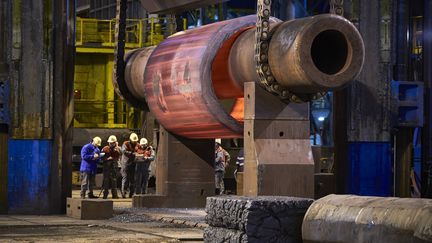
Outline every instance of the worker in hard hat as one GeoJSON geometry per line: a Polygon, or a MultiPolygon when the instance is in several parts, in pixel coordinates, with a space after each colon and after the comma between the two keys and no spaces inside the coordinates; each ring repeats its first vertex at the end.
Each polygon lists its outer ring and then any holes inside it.
{"type": "Polygon", "coordinates": [[[129,136],[129,140],[124,142],[121,148],[122,155],[121,158],[121,168],[122,182],[121,193],[123,198],[125,198],[128,190],[129,192],[129,197],[132,197],[134,193],[135,177],[134,179],[135,169],[135,148],[137,144],[139,139],[137,133],[133,133],[129,136]]]}
{"type": "Polygon", "coordinates": [[[94,137],[92,141],[88,144],[84,145],[81,151],[81,157],[82,159],[80,168],[81,190],[80,194],[81,198],[85,198],[86,192],[88,190],[88,198],[97,198],[93,193],[93,187],[95,184],[95,178],[97,171],[97,163],[100,159],[101,155],[99,148],[97,148],[101,146],[101,137],[94,137]]]}
{"type": "Polygon", "coordinates": [[[142,138],[135,148],[135,161],[136,165],[135,170],[135,190],[136,194],[147,194],[147,188],[150,170],[150,164],[155,158],[155,153],[152,147],[148,144],[148,140],[146,138],[142,138]]]}
{"type": "Polygon", "coordinates": [[[102,158],[103,162],[103,198],[106,199],[109,193],[109,189],[111,189],[112,197],[114,199],[118,198],[117,189],[117,174],[116,167],[121,154],[121,149],[118,145],[117,139],[115,135],[110,135],[107,141],[108,145],[102,148],[102,152],[105,153],[104,157],[102,158]]]}

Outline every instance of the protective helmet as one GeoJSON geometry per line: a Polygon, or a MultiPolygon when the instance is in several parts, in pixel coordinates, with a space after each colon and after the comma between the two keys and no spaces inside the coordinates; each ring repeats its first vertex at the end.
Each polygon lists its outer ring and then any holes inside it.
{"type": "Polygon", "coordinates": [[[130,141],[134,142],[138,142],[139,139],[136,133],[132,133],[129,138],[130,141]]]}
{"type": "Polygon", "coordinates": [[[140,145],[147,145],[148,144],[148,140],[145,138],[141,138],[140,143],[140,145]]]}
{"type": "Polygon", "coordinates": [[[93,143],[97,146],[101,146],[101,138],[97,136],[93,138],[93,143]]]}
{"type": "Polygon", "coordinates": [[[117,139],[115,135],[111,135],[111,137],[110,135],[107,141],[108,143],[112,143],[117,142],[117,139]]]}

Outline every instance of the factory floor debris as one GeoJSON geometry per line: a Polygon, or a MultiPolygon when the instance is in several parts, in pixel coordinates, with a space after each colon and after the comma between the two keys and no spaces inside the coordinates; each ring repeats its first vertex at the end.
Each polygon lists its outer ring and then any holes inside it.
{"type": "MultiPolygon", "coordinates": [[[[107,220],[80,220],[68,217],[65,215],[35,216],[21,215],[4,215],[0,216],[0,242],[111,242],[115,241],[120,242],[202,242],[203,233],[203,229],[207,226],[204,222],[205,213],[203,209],[193,209],[131,208],[131,199],[114,199],[114,216],[107,220]]],[[[73,191],[73,197],[76,197],[77,191],[73,191]]],[[[99,193],[96,189],[95,194],[99,193]]]]}

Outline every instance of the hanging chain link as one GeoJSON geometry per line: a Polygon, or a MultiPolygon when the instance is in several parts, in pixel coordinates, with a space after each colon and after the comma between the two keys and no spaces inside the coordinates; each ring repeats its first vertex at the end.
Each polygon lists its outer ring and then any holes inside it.
{"type": "Polygon", "coordinates": [[[257,0],[257,14],[255,52],[256,69],[259,77],[259,84],[269,92],[279,96],[280,99],[285,102],[294,102],[298,103],[305,102],[320,98],[327,93],[323,92],[314,94],[295,94],[291,92],[286,88],[280,85],[272,74],[268,61],[268,53],[271,36],[275,30],[270,28],[271,0],[257,0]]]}
{"type": "Polygon", "coordinates": [[[124,81],[125,63],[124,59],[125,49],[125,38],[126,20],[127,0],[116,0],[116,12],[115,35],[115,42],[116,44],[114,50],[114,71],[115,73],[114,78],[118,81],[115,83],[121,84],[125,83],[124,81]]]}
{"type": "Polygon", "coordinates": [[[271,36],[273,32],[270,28],[271,0],[257,0],[257,16],[256,31],[255,54],[256,68],[259,78],[259,83],[268,91],[279,96],[283,100],[290,101],[294,95],[280,85],[278,83],[271,72],[270,67],[268,61],[268,53],[271,36]]]}

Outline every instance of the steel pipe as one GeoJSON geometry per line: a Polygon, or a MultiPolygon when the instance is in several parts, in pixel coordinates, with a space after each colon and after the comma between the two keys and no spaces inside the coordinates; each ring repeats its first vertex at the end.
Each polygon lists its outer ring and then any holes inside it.
{"type": "MultiPolygon", "coordinates": [[[[178,135],[190,138],[222,138],[243,137],[243,82],[258,81],[255,67],[254,54],[256,15],[211,24],[175,34],[153,49],[148,48],[136,50],[126,56],[125,80],[128,92],[124,97],[132,96],[139,100],[145,99],[159,122],[168,130],[178,135]]],[[[271,24],[274,33],[271,40],[268,53],[270,68],[280,85],[286,87],[292,92],[307,94],[338,89],[356,77],[362,67],[364,55],[364,48],[360,35],[353,25],[341,17],[333,15],[324,15],[283,22],[272,17],[271,24]]]]}
{"type": "MultiPolygon", "coordinates": [[[[280,85],[287,88],[292,92],[300,94],[308,94],[336,90],[342,88],[356,77],[362,68],[364,57],[364,46],[361,36],[353,24],[344,18],[336,15],[324,14],[316,16],[288,21],[274,26],[274,32],[271,39],[268,54],[270,69],[276,79],[280,85]]],[[[255,35],[255,29],[250,29],[239,37],[234,44],[229,57],[229,66],[230,74],[238,85],[246,81],[257,81],[258,77],[255,71],[254,51],[255,35]]]]}
{"type": "Polygon", "coordinates": [[[432,241],[432,200],[425,199],[403,198],[366,197],[350,195],[330,195],[323,198],[316,200],[310,207],[305,215],[302,227],[302,234],[303,242],[307,243],[318,242],[345,242],[349,243],[364,242],[396,243],[401,242],[428,242],[432,241]]]}

